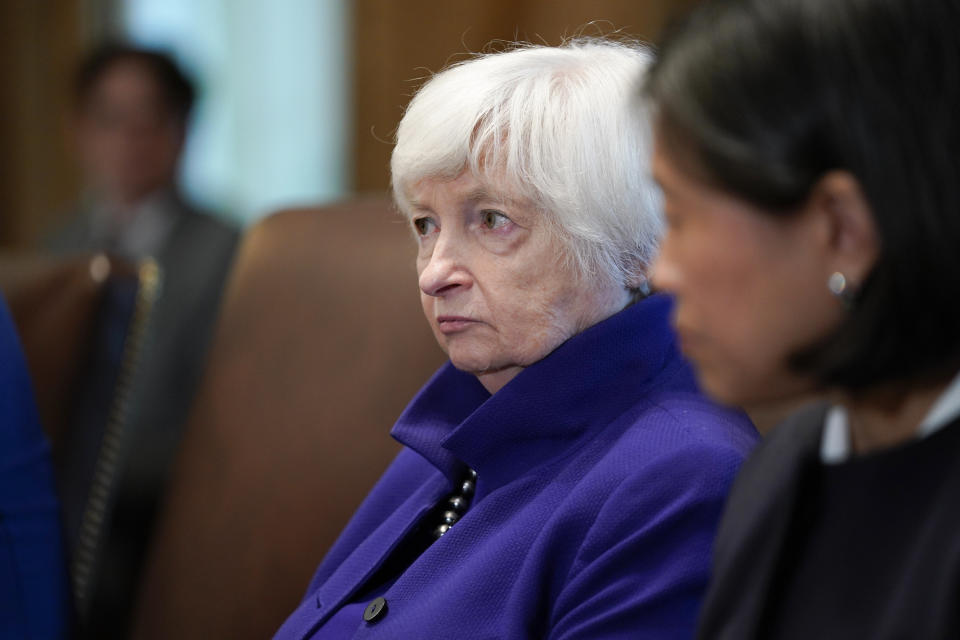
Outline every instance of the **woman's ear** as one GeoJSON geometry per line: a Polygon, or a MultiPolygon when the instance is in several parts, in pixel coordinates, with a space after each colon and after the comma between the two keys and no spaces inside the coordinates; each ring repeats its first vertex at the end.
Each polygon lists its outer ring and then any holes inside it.
{"type": "Polygon", "coordinates": [[[823,234],[822,238],[831,264],[827,265],[831,271],[842,273],[848,281],[858,286],[864,282],[875,264],[880,251],[880,237],[874,220],[872,208],[867,200],[858,180],[849,171],[836,170],[826,173],[814,186],[806,203],[807,213],[816,216],[823,234]]]}
{"type": "Polygon", "coordinates": [[[630,271],[630,274],[625,284],[627,289],[638,294],[640,298],[648,296],[652,293],[652,285],[648,276],[649,267],[645,267],[638,264],[630,271]]]}

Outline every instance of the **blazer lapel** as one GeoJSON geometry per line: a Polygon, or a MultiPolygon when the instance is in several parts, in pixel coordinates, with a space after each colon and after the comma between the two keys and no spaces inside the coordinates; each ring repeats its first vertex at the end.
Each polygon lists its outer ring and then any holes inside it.
{"type": "Polygon", "coordinates": [[[350,598],[379,567],[404,537],[449,490],[439,473],[436,482],[429,482],[424,485],[389,517],[350,554],[314,595],[307,597],[281,628],[286,637],[307,638],[350,598]]]}
{"type": "Polygon", "coordinates": [[[703,606],[698,635],[700,639],[746,640],[756,637],[775,574],[794,515],[805,470],[816,459],[826,407],[819,404],[802,411],[776,428],[743,467],[736,481],[722,519],[714,551],[714,577],[703,606]]]}

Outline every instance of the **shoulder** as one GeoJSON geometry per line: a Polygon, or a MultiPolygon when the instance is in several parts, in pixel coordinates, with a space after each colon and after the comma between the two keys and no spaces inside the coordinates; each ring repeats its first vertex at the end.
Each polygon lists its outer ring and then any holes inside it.
{"type": "Polygon", "coordinates": [[[562,587],[554,605],[552,627],[557,637],[599,637],[602,629],[614,627],[626,634],[642,628],[662,638],[689,637],[709,572],[712,543],[727,494],[741,464],[758,437],[744,414],[720,408],[695,394],[670,393],[636,404],[579,455],[593,464],[556,508],[557,535],[568,558],[562,587]]]}
{"type": "Polygon", "coordinates": [[[744,465],[734,484],[726,504],[713,549],[713,582],[700,616],[701,634],[715,633],[722,627],[734,629],[748,621],[764,598],[763,578],[775,565],[800,486],[805,465],[816,456],[826,405],[814,404],[800,410],[770,432],[744,465]]]}
{"type": "Polygon", "coordinates": [[[759,492],[767,492],[772,488],[763,479],[776,478],[793,472],[798,464],[816,454],[818,450],[824,421],[828,406],[824,403],[816,402],[803,407],[774,428],[763,440],[746,462],[736,484],[736,490],[746,492],[752,496],[759,492]]]}
{"type": "Polygon", "coordinates": [[[164,272],[164,281],[185,300],[194,297],[206,298],[218,296],[232,264],[240,236],[238,229],[223,221],[185,207],[178,215],[178,219],[157,257],[164,272]]]}
{"type": "Polygon", "coordinates": [[[750,557],[768,536],[767,532],[780,526],[785,522],[794,501],[805,466],[816,457],[826,406],[818,403],[804,408],[787,419],[772,431],[745,463],[732,488],[730,497],[726,505],[716,544],[717,571],[721,574],[731,574],[734,567],[750,561],[750,557]]]}
{"type": "Polygon", "coordinates": [[[641,459],[657,459],[661,457],[695,460],[705,457],[732,460],[737,468],[760,440],[757,430],[743,411],[718,404],[705,395],[698,387],[694,373],[689,364],[676,350],[670,348],[660,370],[623,408],[601,436],[607,439],[616,438],[615,449],[632,451],[641,459]]]}
{"type": "Polygon", "coordinates": [[[564,498],[558,514],[569,511],[579,519],[583,547],[601,550],[613,540],[631,531],[643,536],[655,535],[656,531],[670,531],[670,536],[656,538],[668,546],[687,544],[692,536],[698,539],[697,550],[707,552],[724,503],[740,467],[757,441],[759,435],[742,412],[719,407],[698,394],[673,392],[650,397],[635,405],[579,452],[567,466],[572,469],[578,461],[586,461],[579,470],[580,476],[564,498]]]}
{"type": "Polygon", "coordinates": [[[672,392],[652,396],[635,405],[579,452],[576,459],[589,461],[580,468],[581,475],[566,500],[569,505],[577,502],[593,504],[594,515],[591,536],[620,535],[631,528],[649,527],[653,521],[665,526],[712,532],[716,525],[720,511],[736,475],[760,436],[742,412],[720,407],[696,393],[672,392]]]}
{"type": "Polygon", "coordinates": [[[688,472],[699,476],[718,474],[727,477],[734,473],[759,441],[759,435],[743,411],[719,406],[695,391],[669,391],[650,395],[624,412],[608,430],[611,437],[604,467],[608,466],[612,460],[620,459],[629,464],[624,470],[631,476],[645,476],[651,473],[661,473],[666,466],[669,477],[688,472]]]}
{"type": "Polygon", "coordinates": [[[732,544],[746,531],[751,531],[763,521],[776,520],[785,498],[797,490],[797,484],[805,464],[816,456],[827,406],[821,403],[815,403],[800,410],[773,429],[747,460],[737,477],[725,510],[724,520],[718,539],[718,553],[725,555],[732,544]]]}
{"type": "Polygon", "coordinates": [[[188,207],[184,207],[172,240],[174,242],[188,242],[208,245],[207,250],[214,250],[220,247],[231,250],[240,237],[240,231],[236,226],[213,214],[199,211],[188,207]]]}

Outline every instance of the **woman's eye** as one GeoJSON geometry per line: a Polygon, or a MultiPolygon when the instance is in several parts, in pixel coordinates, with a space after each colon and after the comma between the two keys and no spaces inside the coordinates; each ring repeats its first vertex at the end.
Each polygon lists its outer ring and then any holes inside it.
{"type": "Polygon", "coordinates": [[[417,232],[420,236],[424,236],[430,233],[435,227],[435,223],[431,218],[421,217],[413,220],[413,224],[417,232]]]}
{"type": "Polygon", "coordinates": [[[495,210],[483,210],[481,213],[481,224],[488,229],[492,230],[504,227],[511,222],[507,216],[495,210]]]}

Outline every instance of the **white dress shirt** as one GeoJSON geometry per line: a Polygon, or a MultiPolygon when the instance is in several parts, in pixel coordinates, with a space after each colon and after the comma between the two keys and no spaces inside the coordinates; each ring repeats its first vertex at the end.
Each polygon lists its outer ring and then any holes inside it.
{"type": "Polygon", "coordinates": [[[127,211],[111,211],[102,207],[94,208],[89,238],[94,245],[131,258],[138,258],[149,255],[157,256],[173,229],[181,206],[173,193],[163,190],[148,196],[127,211]]]}
{"type": "MultiPolygon", "coordinates": [[[[849,459],[852,454],[848,415],[846,409],[839,405],[834,405],[829,410],[826,416],[823,434],[821,440],[820,457],[823,464],[839,464],[849,459]]],[[[915,432],[915,438],[920,439],[925,438],[946,426],[960,414],[960,373],[952,381],[945,391],[941,394],[915,432]]]]}

